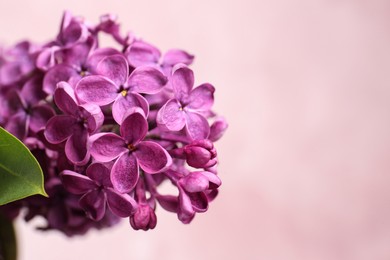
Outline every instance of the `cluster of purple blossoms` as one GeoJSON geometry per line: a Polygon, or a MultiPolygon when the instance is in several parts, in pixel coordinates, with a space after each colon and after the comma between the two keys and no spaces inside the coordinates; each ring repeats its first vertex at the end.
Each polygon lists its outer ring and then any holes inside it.
{"type": "Polygon", "coordinates": [[[157,206],[175,213],[183,223],[190,223],[197,212],[206,212],[209,203],[217,196],[221,182],[217,174],[217,153],[213,143],[219,139],[227,128],[227,122],[212,111],[214,87],[207,83],[194,87],[194,73],[188,66],[193,62],[193,56],[182,50],[172,49],[162,55],[156,47],[130,34],[122,37],[116,18],[110,15],[103,16],[96,26],[66,12],[63,17],[59,33],[55,40],[37,46],[25,40],[8,49],[0,50],[0,125],[24,142],[38,160],[44,172],[46,190],[50,198],[35,196],[0,207],[2,212],[13,218],[17,216],[21,208],[25,208],[25,219],[29,220],[37,216],[43,216],[47,221],[44,230],[57,229],[68,235],[82,234],[91,228],[101,228],[115,225],[120,218],[129,218],[130,225],[135,229],[149,230],[155,228],[157,220],[155,212],[157,206]],[[99,47],[98,37],[102,34],[110,35],[118,44],[120,49],[99,47]],[[177,188],[177,194],[163,194],[159,186],[167,182],[177,188]]]}

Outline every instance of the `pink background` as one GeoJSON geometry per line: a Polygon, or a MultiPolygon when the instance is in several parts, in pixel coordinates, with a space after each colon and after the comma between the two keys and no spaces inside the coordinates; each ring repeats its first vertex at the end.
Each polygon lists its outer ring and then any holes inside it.
{"type": "Polygon", "coordinates": [[[126,221],[116,228],[99,232],[92,231],[87,236],[70,239],[56,232],[40,233],[33,228],[40,220],[27,224],[19,219],[17,226],[20,243],[20,259],[60,260],[65,259],[157,259],[184,260],[206,259],[323,260],[390,260],[390,25],[390,1],[371,0],[240,0],[207,1],[203,0],[143,1],[100,1],[0,0],[0,40],[7,45],[26,37],[41,42],[56,35],[63,9],[67,9],[94,22],[102,14],[110,12],[118,15],[124,31],[130,30],[164,50],[174,47],[186,49],[197,56],[194,67],[197,83],[212,82],[217,88],[215,110],[229,119],[230,127],[224,138],[217,144],[220,158],[220,175],[223,180],[220,196],[211,206],[207,213],[198,215],[191,225],[182,225],[174,215],[158,210],[158,227],[151,232],[134,232],[126,221]]]}

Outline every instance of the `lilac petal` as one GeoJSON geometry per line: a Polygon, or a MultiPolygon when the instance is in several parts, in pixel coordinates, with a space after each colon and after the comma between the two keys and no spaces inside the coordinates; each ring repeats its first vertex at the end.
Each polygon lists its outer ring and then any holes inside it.
{"type": "Polygon", "coordinates": [[[127,193],[131,191],[135,186],[138,181],[139,175],[139,170],[137,161],[135,157],[130,153],[125,153],[118,158],[118,159],[114,164],[111,171],[111,181],[115,190],[121,193],[127,193]]]}
{"type": "Polygon", "coordinates": [[[96,26],[95,30],[100,31],[106,32],[108,34],[112,34],[110,35],[114,36],[119,34],[119,27],[120,27],[117,21],[117,16],[110,14],[106,14],[100,17],[100,23],[96,26]]]}
{"type": "Polygon", "coordinates": [[[183,64],[177,64],[173,69],[171,80],[171,84],[174,90],[176,98],[179,100],[185,99],[192,89],[194,84],[194,78],[193,71],[185,65],[183,64]]]}
{"type": "Polygon", "coordinates": [[[121,154],[128,151],[125,141],[119,136],[115,134],[111,133],[103,133],[99,134],[96,134],[90,137],[91,146],[90,151],[91,155],[98,161],[103,162],[108,162],[116,158],[121,154]]]}
{"type": "Polygon", "coordinates": [[[100,220],[104,217],[106,209],[106,200],[104,192],[102,190],[96,189],[98,190],[92,190],[84,195],[85,196],[82,196],[79,202],[81,207],[85,210],[88,217],[95,221],[99,221],[100,220]]]}
{"type": "Polygon", "coordinates": [[[21,92],[21,96],[25,101],[28,104],[36,104],[41,100],[43,100],[46,96],[42,89],[42,77],[38,76],[35,76],[29,80],[25,83],[21,92]]]}
{"type": "Polygon", "coordinates": [[[48,71],[45,75],[43,82],[43,90],[48,94],[53,94],[56,88],[58,83],[62,81],[69,81],[71,77],[79,76],[74,68],[64,64],[60,64],[55,66],[48,71]]]}
{"type": "Polygon", "coordinates": [[[188,192],[192,193],[197,192],[206,191],[209,187],[209,181],[207,177],[200,172],[194,172],[181,179],[180,182],[181,186],[188,192]]]}
{"type": "Polygon", "coordinates": [[[210,131],[209,140],[213,141],[214,142],[220,139],[223,135],[228,127],[227,121],[224,118],[220,117],[222,118],[217,118],[212,125],[211,124],[210,131]]]}
{"type": "Polygon", "coordinates": [[[179,103],[176,99],[170,99],[159,111],[157,117],[157,121],[158,123],[166,126],[169,130],[174,131],[178,131],[182,129],[185,125],[186,121],[185,117],[185,113],[182,109],[180,104],[179,103]]]}
{"type": "Polygon", "coordinates": [[[55,64],[56,63],[55,58],[55,53],[61,48],[57,46],[51,46],[43,49],[39,54],[36,60],[36,66],[40,69],[46,71],[53,67],[55,64]]]}
{"type": "Polygon", "coordinates": [[[170,212],[178,213],[178,207],[179,205],[177,196],[169,195],[162,195],[158,194],[156,197],[156,198],[161,206],[161,207],[170,212]]]}
{"type": "Polygon", "coordinates": [[[111,56],[105,57],[104,59],[100,61],[97,67],[96,72],[101,75],[106,77],[113,81],[117,86],[119,86],[123,85],[126,81],[128,77],[129,73],[129,67],[127,62],[125,58],[121,55],[113,55],[111,56]]]}
{"type": "Polygon", "coordinates": [[[6,95],[4,99],[1,101],[3,101],[5,106],[3,111],[5,115],[10,116],[13,114],[20,112],[26,108],[28,104],[25,102],[19,91],[15,89],[11,89],[6,95]]]}
{"type": "Polygon", "coordinates": [[[118,89],[114,82],[104,77],[100,76],[87,76],[79,81],[75,89],[75,91],[77,98],[85,102],[90,102],[101,106],[106,105],[110,103],[115,100],[118,95],[118,89]]]}
{"type": "Polygon", "coordinates": [[[179,220],[186,224],[190,223],[194,217],[195,216],[195,212],[192,206],[191,200],[190,198],[184,190],[179,186],[179,201],[178,216],[179,220]]]}
{"type": "Polygon", "coordinates": [[[112,212],[113,213],[119,217],[128,217],[134,213],[137,207],[137,203],[136,202],[130,195],[126,194],[119,194],[113,190],[109,188],[110,189],[106,189],[107,201],[108,206],[112,212]]]}
{"type": "Polygon", "coordinates": [[[54,93],[54,100],[57,106],[65,113],[71,115],[76,115],[79,109],[78,110],[78,105],[74,96],[74,93],[72,88],[68,83],[64,82],[59,82],[57,88],[54,93]]]}
{"type": "Polygon", "coordinates": [[[62,183],[67,191],[74,194],[83,194],[89,191],[89,190],[97,188],[97,187],[96,183],[86,176],[80,174],[72,171],[66,170],[64,170],[60,175],[62,183]]]}
{"type": "Polygon", "coordinates": [[[205,176],[208,180],[209,182],[209,189],[215,189],[219,187],[222,183],[219,177],[215,174],[207,171],[204,171],[200,173],[205,176]]]}
{"type": "Polygon", "coordinates": [[[144,138],[148,130],[148,124],[145,118],[141,113],[137,112],[136,112],[129,115],[125,118],[124,119],[120,127],[120,131],[121,135],[126,141],[129,144],[135,145],[136,144],[144,138]]]}
{"type": "Polygon", "coordinates": [[[215,89],[211,84],[206,83],[197,87],[190,92],[188,106],[187,104],[187,108],[201,111],[205,111],[209,110],[212,106],[214,101],[214,96],[213,96],[215,89]]]}
{"type": "Polygon", "coordinates": [[[184,64],[189,65],[193,62],[194,56],[189,54],[186,52],[182,50],[174,49],[172,49],[168,51],[164,54],[162,65],[165,66],[173,66],[179,63],[183,63],[184,64]]]}
{"type": "Polygon", "coordinates": [[[137,107],[140,107],[144,112],[145,116],[147,116],[149,112],[149,105],[145,98],[139,94],[137,93],[133,93],[129,92],[125,95],[127,96],[119,95],[113,104],[112,112],[114,120],[119,124],[122,124],[124,117],[128,112],[128,111],[137,107]]]}
{"type": "Polygon", "coordinates": [[[99,127],[101,127],[104,121],[104,115],[99,106],[94,104],[89,104],[87,103],[80,106],[83,119],[86,120],[86,126],[88,130],[89,133],[91,134],[96,131],[99,127]]]}
{"type": "Polygon", "coordinates": [[[74,20],[72,20],[72,21],[62,33],[63,38],[61,36],[64,45],[66,46],[70,46],[78,42],[81,42],[86,40],[87,36],[88,33],[86,28],[79,22],[74,20]]]}
{"type": "Polygon", "coordinates": [[[155,142],[149,141],[143,141],[138,144],[134,153],[141,167],[145,172],[150,173],[155,173],[163,171],[167,167],[172,163],[172,158],[165,149],[155,142]]]}
{"type": "Polygon", "coordinates": [[[89,37],[85,42],[81,42],[75,45],[70,48],[62,49],[58,54],[58,59],[61,59],[62,62],[68,64],[73,67],[79,69],[84,65],[91,50],[93,48],[96,46],[96,39],[93,37],[89,37]]]}
{"type": "Polygon", "coordinates": [[[145,42],[139,41],[135,41],[137,42],[132,43],[126,51],[125,54],[130,65],[134,67],[136,67],[144,65],[156,64],[158,61],[161,55],[160,51],[155,47],[145,42]]]}
{"type": "Polygon", "coordinates": [[[193,209],[197,212],[203,212],[207,211],[208,207],[208,200],[206,195],[202,192],[197,192],[195,193],[188,193],[188,195],[190,198],[192,205],[193,209]]]}
{"type": "Polygon", "coordinates": [[[207,139],[208,135],[209,135],[210,129],[208,122],[202,115],[195,113],[188,112],[187,114],[186,112],[186,129],[189,136],[194,140],[198,140],[207,139]]]}
{"type": "Polygon", "coordinates": [[[20,67],[20,64],[16,62],[10,62],[3,64],[0,68],[0,84],[3,85],[11,85],[11,84],[16,82],[17,81],[21,78],[22,74],[20,67]]]}
{"type": "Polygon", "coordinates": [[[29,118],[25,113],[24,111],[20,111],[12,116],[8,121],[6,125],[5,124],[5,129],[15,136],[19,139],[22,140],[27,136],[28,126],[29,125],[28,118],[29,118]]]}
{"type": "Polygon", "coordinates": [[[210,202],[214,200],[217,196],[219,192],[219,190],[217,189],[211,189],[213,190],[208,190],[204,192],[207,197],[208,201],[210,202]]]}
{"type": "Polygon", "coordinates": [[[105,57],[118,54],[122,54],[120,52],[115,49],[111,48],[98,48],[100,49],[95,49],[91,54],[91,55],[88,59],[86,65],[90,70],[93,70],[90,72],[96,73],[96,68],[99,62],[105,58],[105,57]]]}
{"type": "Polygon", "coordinates": [[[73,134],[74,127],[73,127],[77,122],[77,121],[74,117],[66,115],[58,115],[60,116],[55,116],[50,119],[46,125],[46,128],[44,134],[47,141],[53,144],[57,144],[63,142],[73,134]]]}
{"type": "Polygon", "coordinates": [[[77,127],[78,128],[75,128],[73,133],[68,139],[65,145],[65,153],[67,157],[73,164],[78,165],[84,165],[88,162],[89,158],[89,153],[87,145],[88,145],[88,137],[89,137],[88,133],[86,129],[77,127]]]}
{"type": "Polygon", "coordinates": [[[85,41],[86,37],[87,39],[88,32],[87,28],[79,21],[75,19],[74,18],[69,12],[65,12],[61,25],[61,29],[59,34],[57,38],[64,46],[71,46],[76,43],[79,42],[85,41]]]}
{"type": "Polygon", "coordinates": [[[31,113],[30,118],[30,122],[29,126],[32,131],[36,133],[40,130],[44,129],[45,126],[49,119],[53,117],[55,114],[55,110],[54,112],[53,108],[48,105],[41,105],[34,107],[34,108],[31,113]]]}
{"type": "Polygon", "coordinates": [[[167,78],[158,70],[152,67],[148,66],[142,66],[136,68],[131,74],[128,79],[128,84],[131,90],[139,93],[150,94],[154,94],[160,91],[164,86],[167,82],[167,78]]]}
{"type": "MultiPolygon", "coordinates": [[[[60,32],[59,34],[63,33],[63,32],[70,23],[72,21],[73,17],[73,16],[69,11],[65,11],[63,14],[63,16],[61,22],[60,28],[60,32]]],[[[58,36],[59,38],[59,35],[58,36]]]]}
{"type": "Polygon", "coordinates": [[[112,185],[110,179],[110,169],[107,168],[104,164],[98,163],[93,163],[87,168],[86,173],[87,176],[98,184],[103,186],[104,187],[112,187],[112,185]]]}

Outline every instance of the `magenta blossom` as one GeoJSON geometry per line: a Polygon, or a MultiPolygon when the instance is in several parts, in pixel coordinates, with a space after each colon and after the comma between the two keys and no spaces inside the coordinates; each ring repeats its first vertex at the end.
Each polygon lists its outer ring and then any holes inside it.
{"type": "Polygon", "coordinates": [[[91,104],[78,105],[73,93],[73,90],[70,85],[65,82],[60,82],[54,94],[54,98],[57,106],[65,114],[52,117],[47,123],[46,128],[44,133],[47,141],[53,144],[58,144],[66,141],[65,148],[65,153],[68,159],[73,163],[77,165],[82,165],[87,163],[89,159],[89,153],[87,144],[89,135],[93,133],[102,125],[104,117],[99,107],[95,105],[91,104]]]}
{"type": "Polygon", "coordinates": [[[194,81],[193,71],[183,64],[178,64],[173,69],[171,80],[171,85],[174,91],[175,98],[168,100],[164,106],[160,110],[157,116],[157,122],[162,125],[166,126],[170,131],[178,131],[186,127],[186,130],[191,139],[196,140],[206,139],[211,131],[207,120],[203,114],[207,114],[210,110],[213,104],[213,99],[214,87],[207,83],[201,85],[193,89],[194,81]]]}
{"type": "Polygon", "coordinates": [[[139,177],[139,166],[147,173],[157,173],[162,171],[172,164],[172,159],[166,150],[157,143],[152,141],[143,141],[147,133],[148,127],[147,121],[139,109],[134,112],[126,116],[120,127],[120,132],[121,136],[111,133],[105,133],[97,134],[91,137],[91,155],[97,160],[103,162],[115,161],[111,171],[111,180],[115,189],[122,193],[126,193],[132,190],[135,186],[139,177]]]}
{"type": "Polygon", "coordinates": [[[70,193],[82,195],[79,202],[81,207],[86,211],[88,217],[96,221],[100,220],[105,216],[106,206],[118,217],[127,217],[133,214],[137,208],[137,204],[133,198],[130,195],[118,193],[112,186],[110,179],[110,169],[104,165],[99,163],[94,163],[89,166],[86,171],[86,176],[73,171],[66,170],[61,173],[61,179],[64,186],[70,193]]]}
{"type": "Polygon", "coordinates": [[[40,100],[46,97],[42,90],[42,81],[41,77],[34,77],[25,83],[21,91],[15,90],[10,90],[7,95],[8,111],[2,111],[8,118],[5,128],[6,129],[17,137],[22,140],[26,138],[29,130],[36,133],[44,128],[47,122],[55,113],[52,107],[48,104],[43,102],[39,103],[40,100]]]}

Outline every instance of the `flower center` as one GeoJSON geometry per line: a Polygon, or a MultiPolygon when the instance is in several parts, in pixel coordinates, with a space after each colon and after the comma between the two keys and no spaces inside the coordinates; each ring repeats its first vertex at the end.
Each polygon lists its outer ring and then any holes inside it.
{"type": "Polygon", "coordinates": [[[78,120],[79,125],[86,129],[88,129],[88,120],[86,118],[82,117],[81,116],[78,120]]]}
{"type": "Polygon", "coordinates": [[[120,92],[123,97],[126,97],[128,92],[126,91],[128,90],[123,90],[120,92]]]}
{"type": "Polygon", "coordinates": [[[127,147],[130,151],[132,151],[136,150],[136,147],[132,144],[128,144],[127,147]]]}

